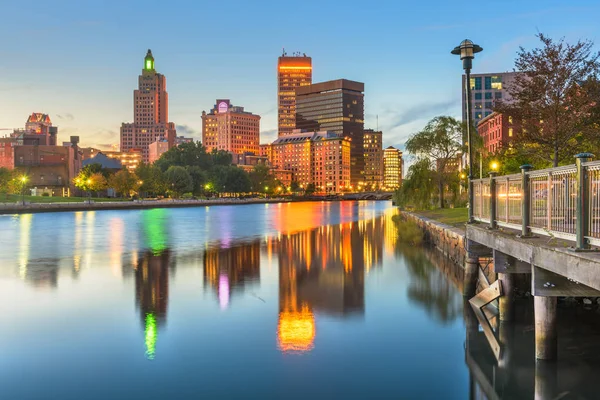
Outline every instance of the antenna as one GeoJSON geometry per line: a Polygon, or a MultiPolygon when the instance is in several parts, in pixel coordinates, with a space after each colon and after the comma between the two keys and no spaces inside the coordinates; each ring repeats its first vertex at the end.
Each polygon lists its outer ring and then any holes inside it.
{"type": "Polygon", "coordinates": [[[378,126],[378,115],[376,115],[376,131],[379,131],[378,126]]]}

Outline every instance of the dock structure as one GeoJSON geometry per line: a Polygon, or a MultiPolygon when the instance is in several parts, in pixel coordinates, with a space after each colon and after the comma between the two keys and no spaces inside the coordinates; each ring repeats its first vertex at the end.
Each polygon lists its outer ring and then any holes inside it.
{"type": "Polygon", "coordinates": [[[494,354],[500,363],[503,358],[503,346],[498,330],[494,330],[489,320],[490,308],[497,308],[497,316],[500,323],[512,321],[515,310],[513,295],[517,274],[531,274],[531,293],[534,297],[535,341],[535,352],[537,360],[555,360],[557,356],[557,297],[600,297],[600,227],[600,161],[591,161],[592,154],[584,153],[576,156],[576,164],[567,166],[535,171],[528,165],[521,166],[521,174],[502,176],[491,173],[488,179],[473,180],[474,196],[473,213],[476,223],[466,225],[467,255],[465,266],[463,293],[467,298],[494,354]],[[497,280],[491,283],[482,271],[481,261],[492,258],[497,280]]]}

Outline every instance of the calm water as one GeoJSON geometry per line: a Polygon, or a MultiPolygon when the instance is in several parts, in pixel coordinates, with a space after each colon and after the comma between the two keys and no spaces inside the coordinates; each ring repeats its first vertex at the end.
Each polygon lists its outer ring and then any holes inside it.
{"type": "MultiPolygon", "coordinates": [[[[2,399],[38,399],[313,398],[350,398],[453,399],[486,398],[480,378],[499,376],[499,371],[473,325],[457,285],[461,277],[435,253],[405,245],[398,238],[390,217],[396,212],[387,201],[228,206],[199,208],[39,214],[0,217],[0,378],[2,399]],[[474,379],[472,354],[483,365],[474,379]],[[477,339],[467,346],[467,336],[477,339]]],[[[506,381],[503,398],[533,398],[534,365],[527,360],[525,383],[506,381]]],[[[519,343],[525,343],[521,354],[532,354],[531,329],[525,327],[519,343]]],[[[588,373],[597,373],[595,360],[587,360],[588,373]]]]}

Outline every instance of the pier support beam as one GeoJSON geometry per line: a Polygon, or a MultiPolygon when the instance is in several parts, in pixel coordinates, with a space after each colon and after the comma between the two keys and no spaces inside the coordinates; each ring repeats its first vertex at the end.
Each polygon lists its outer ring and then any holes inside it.
{"type": "Polygon", "coordinates": [[[500,321],[512,321],[514,317],[514,312],[515,308],[514,303],[514,297],[513,295],[515,283],[515,275],[511,274],[499,273],[498,278],[502,285],[502,291],[503,295],[499,299],[499,317],[500,321]]]}
{"type": "Polygon", "coordinates": [[[557,396],[557,367],[556,363],[541,360],[537,360],[535,368],[535,389],[534,400],[550,400],[557,399],[556,394],[557,396]]]}
{"type": "Polygon", "coordinates": [[[557,297],[534,296],[535,339],[535,345],[536,359],[541,360],[555,360],[557,356],[557,297]]]}
{"type": "Polygon", "coordinates": [[[469,298],[473,297],[476,293],[477,282],[479,273],[479,258],[472,253],[468,253],[465,262],[465,266],[463,288],[463,296],[469,298]]]}

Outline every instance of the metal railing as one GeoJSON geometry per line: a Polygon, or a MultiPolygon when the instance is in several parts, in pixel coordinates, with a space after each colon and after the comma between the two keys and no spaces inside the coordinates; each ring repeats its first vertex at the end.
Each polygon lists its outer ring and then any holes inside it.
{"type": "Polygon", "coordinates": [[[474,197],[473,212],[475,220],[488,223],[491,229],[502,226],[521,230],[521,236],[526,237],[536,234],[576,241],[576,250],[587,250],[592,245],[600,246],[600,161],[591,161],[592,154],[583,153],[576,156],[577,161],[575,165],[532,171],[529,165],[522,166],[522,174],[497,176],[493,172],[488,179],[473,180],[474,197]]]}

